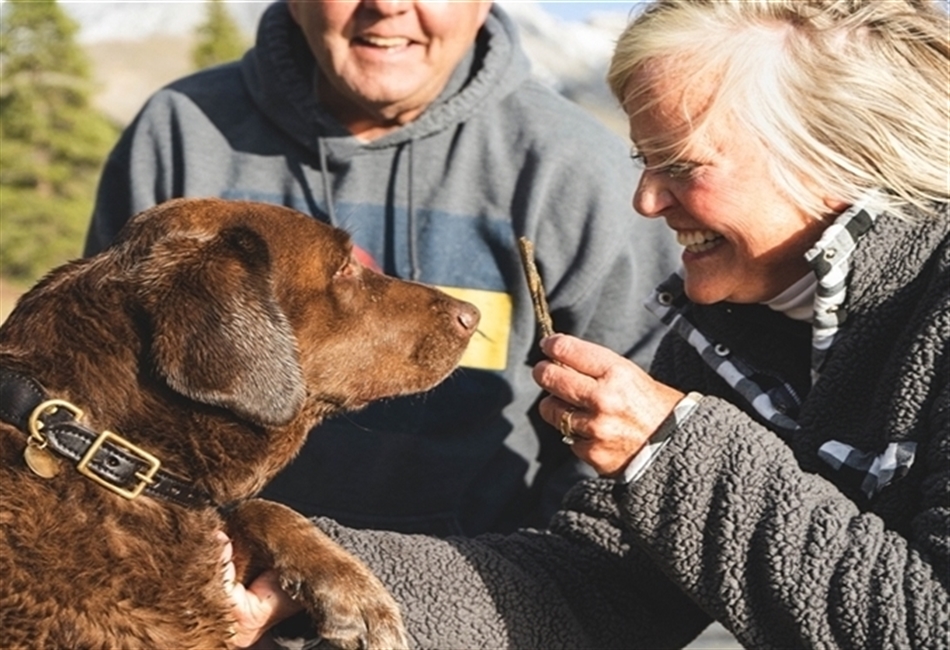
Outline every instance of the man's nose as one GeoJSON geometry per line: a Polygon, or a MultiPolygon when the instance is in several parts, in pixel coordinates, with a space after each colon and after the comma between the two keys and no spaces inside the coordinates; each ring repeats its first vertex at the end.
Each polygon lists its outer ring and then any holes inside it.
{"type": "Polygon", "coordinates": [[[413,4],[415,0],[362,0],[362,3],[365,7],[385,16],[392,15],[396,15],[407,11],[413,4]]]}

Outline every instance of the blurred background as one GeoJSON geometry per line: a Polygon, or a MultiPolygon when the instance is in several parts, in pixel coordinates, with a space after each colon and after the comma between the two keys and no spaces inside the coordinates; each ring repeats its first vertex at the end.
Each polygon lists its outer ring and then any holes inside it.
{"type": "MultiPolygon", "coordinates": [[[[215,0],[106,2],[100,1],[0,0],[0,322],[22,292],[50,269],[80,255],[101,166],[123,127],[129,123],[150,94],[172,80],[199,69],[238,58],[253,42],[257,21],[269,2],[215,0]]],[[[522,40],[537,76],[626,137],[626,122],[603,79],[615,40],[637,7],[638,0],[614,2],[499,0],[519,26],[522,40]]],[[[688,647],[692,648],[740,648],[731,636],[717,624],[688,647]]]]}

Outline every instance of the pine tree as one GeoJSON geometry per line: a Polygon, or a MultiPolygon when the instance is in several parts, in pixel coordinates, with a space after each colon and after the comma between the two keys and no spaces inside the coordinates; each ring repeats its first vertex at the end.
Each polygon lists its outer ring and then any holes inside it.
{"type": "Polygon", "coordinates": [[[208,0],[207,5],[207,21],[197,28],[197,42],[192,52],[192,60],[196,68],[200,69],[241,58],[247,46],[245,40],[236,24],[229,14],[224,4],[219,0],[208,0]]]}
{"type": "Polygon", "coordinates": [[[0,18],[0,273],[9,279],[30,282],[49,269],[80,254],[93,203],[95,189],[101,166],[118,134],[118,128],[91,106],[92,87],[89,61],[74,40],[79,27],[60,8],[54,0],[8,1],[0,18]]]}

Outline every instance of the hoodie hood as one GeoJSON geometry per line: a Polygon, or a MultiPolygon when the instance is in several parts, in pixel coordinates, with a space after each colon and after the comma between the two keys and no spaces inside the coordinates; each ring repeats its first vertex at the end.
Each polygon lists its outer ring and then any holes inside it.
{"type": "Polygon", "coordinates": [[[530,73],[530,63],[519,46],[516,28],[512,21],[497,5],[493,6],[473,46],[457,67],[440,96],[414,121],[373,141],[365,142],[354,137],[327,111],[320,106],[313,82],[316,64],[302,32],[293,20],[285,3],[281,1],[270,6],[261,18],[255,45],[242,59],[242,72],[253,102],[286,133],[309,150],[318,152],[318,140],[323,139],[332,145],[328,149],[330,157],[345,156],[348,149],[377,149],[397,146],[435,134],[463,122],[489,102],[499,101],[523,83],[530,73]]]}

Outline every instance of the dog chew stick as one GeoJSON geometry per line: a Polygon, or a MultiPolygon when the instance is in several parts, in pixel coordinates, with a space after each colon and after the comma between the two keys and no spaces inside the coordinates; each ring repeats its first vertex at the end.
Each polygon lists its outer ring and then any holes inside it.
{"type": "Polygon", "coordinates": [[[518,241],[522,262],[534,309],[535,315],[541,331],[542,338],[553,335],[553,322],[551,318],[541,278],[536,267],[534,255],[534,247],[531,241],[525,237],[520,237],[518,241]]]}

